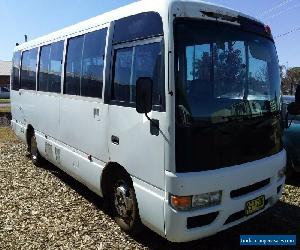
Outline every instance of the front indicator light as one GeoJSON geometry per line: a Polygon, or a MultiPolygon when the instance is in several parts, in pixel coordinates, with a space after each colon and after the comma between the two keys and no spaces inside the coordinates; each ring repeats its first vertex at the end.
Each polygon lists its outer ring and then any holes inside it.
{"type": "Polygon", "coordinates": [[[172,207],[176,209],[177,210],[187,210],[191,208],[191,204],[192,198],[191,196],[179,196],[171,195],[170,200],[172,207]]]}

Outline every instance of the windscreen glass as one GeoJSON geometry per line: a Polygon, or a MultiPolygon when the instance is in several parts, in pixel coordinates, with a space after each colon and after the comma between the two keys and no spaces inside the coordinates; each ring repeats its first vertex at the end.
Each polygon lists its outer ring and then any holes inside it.
{"type": "Polygon", "coordinates": [[[179,23],[176,27],[177,59],[176,69],[177,77],[177,100],[179,116],[179,121],[183,123],[188,123],[194,120],[206,120],[214,122],[224,122],[233,117],[240,116],[261,116],[266,113],[277,112],[279,108],[280,87],[280,78],[278,64],[274,43],[269,39],[250,32],[244,32],[238,27],[231,25],[223,24],[216,22],[207,22],[192,21],[179,23]]]}

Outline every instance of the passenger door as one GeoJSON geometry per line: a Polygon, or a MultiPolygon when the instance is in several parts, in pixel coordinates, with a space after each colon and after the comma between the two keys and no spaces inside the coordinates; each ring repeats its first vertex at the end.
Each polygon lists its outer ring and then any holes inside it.
{"type": "Polygon", "coordinates": [[[110,160],[118,163],[124,167],[133,176],[142,181],[160,189],[164,189],[164,131],[166,131],[165,117],[164,90],[164,80],[163,53],[162,38],[156,38],[140,42],[135,42],[118,45],[113,47],[113,57],[111,83],[111,89],[109,91],[110,100],[109,113],[109,152],[110,160]],[[151,77],[154,83],[153,92],[153,110],[150,114],[150,117],[159,121],[160,131],[155,131],[150,122],[143,114],[138,114],[135,108],[136,89],[136,82],[139,77],[151,77]]]}

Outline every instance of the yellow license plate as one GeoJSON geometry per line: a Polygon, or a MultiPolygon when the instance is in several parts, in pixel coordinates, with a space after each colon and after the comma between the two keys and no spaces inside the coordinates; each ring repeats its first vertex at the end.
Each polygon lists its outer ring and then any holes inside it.
{"type": "Polygon", "coordinates": [[[253,214],[258,211],[264,209],[265,205],[265,196],[261,196],[253,200],[246,202],[245,211],[245,215],[247,216],[253,214]]]}

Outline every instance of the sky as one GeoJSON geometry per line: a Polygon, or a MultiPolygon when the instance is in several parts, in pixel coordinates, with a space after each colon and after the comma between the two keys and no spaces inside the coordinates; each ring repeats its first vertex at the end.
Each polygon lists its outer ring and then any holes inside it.
{"type": "MultiPolygon", "coordinates": [[[[24,35],[27,34],[29,40],[42,36],[65,27],[133,2],[135,0],[37,0],[28,0],[24,1],[14,0],[0,0],[0,60],[11,60],[12,56],[12,50],[17,42],[24,42],[24,35]]],[[[280,64],[284,65],[288,67],[300,66],[300,0],[210,0],[209,2],[223,5],[237,10],[260,19],[270,26],[276,43],[280,64]],[[295,31],[286,35],[280,36],[290,31],[295,31]]]]}

